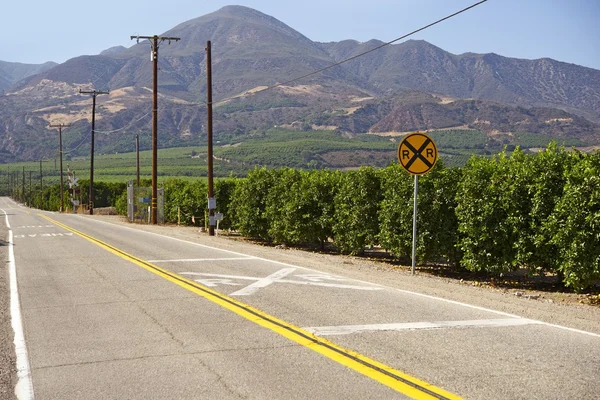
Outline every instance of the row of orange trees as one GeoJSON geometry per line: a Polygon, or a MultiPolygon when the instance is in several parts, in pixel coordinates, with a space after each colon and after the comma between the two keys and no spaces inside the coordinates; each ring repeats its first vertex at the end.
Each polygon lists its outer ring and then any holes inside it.
{"type": "MultiPolygon", "coordinates": [[[[440,163],[428,174],[420,178],[418,217],[418,240],[417,255],[419,263],[448,263],[473,271],[483,271],[497,275],[523,268],[532,273],[555,273],[569,286],[581,290],[600,281],[600,153],[586,154],[566,150],[553,143],[546,150],[534,155],[527,155],[518,149],[510,155],[502,153],[492,158],[473,157],[464,168],[446,168],[440,163]]],[[[371,247],[380,247],[398,258],[410,256],[412,243],[413,178],[396,164],[380,170],[367,167],[347,172],[323,170],[311,171],[256,168],[243,179],[221,181],[217,186],[217,200],[220,208],[228,217],[228,224],[245,236],[288,245],[324,245],[328,243],[346,253],[360,253],[371,247]]]]}

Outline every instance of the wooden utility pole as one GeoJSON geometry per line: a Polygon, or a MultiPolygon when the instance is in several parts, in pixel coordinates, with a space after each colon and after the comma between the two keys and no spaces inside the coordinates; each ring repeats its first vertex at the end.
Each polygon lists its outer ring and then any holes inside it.
{"type": "Polygon", "coordinates": [[[58,124],[54,125],[50,125],[50,127],[59,127],[59,144],[60,166],[60,212],[62,213],[64,210],[64,199],[63,176],[63,160],[62,137],[62,128],[72,126],[69,124],[58,124]]]}
{"type": "Polygon", "coordinates": [[[213,142],[212,97],[212,82],[211,41],[207,41],[206,47],[207,89],[207,142],[208,182],[208,199],[209,221],[209,236],[215,236],[215,226],[214,216],[216,205],[216,201],[214,197],[213,178],[213,142]]]}
{"type": "Polygon", "coordinates": [[[139,188],[140,184],[140,169],[139,150],[139,135],[136,135],[136,160],[137,180],[137,185],[139,188]]]}
{"type": "Polygon", "coordinates": [[[40,200],[40,208],[38,208],[43,210],[43,176],[42,163],[42,159],[40,159],[40,200]]]}
{"type": "Polygon", "coordinates": [[[177,37],[163,37],[154,35],[152,36],[130,36],[131,40],[135,39],[139,42],[140,39],[148,39],[151,44],[151,56],[153,63],[153,107],[152,111],[153,115],[152,130],[152,188],[151,211],[151,224],[157,224],[157,134],[158,118],[157,114],[158,108],[158,56],[159,42],[167,41],[168,42],[181,40],[177,37]]]}
{"type": "Polygon", "coordinates": [[[83,91],[80,89],[79,93],[84,94],[91,94],[93,99],[92,116],[91,148],[90,153],[90,172],[89,193],[88,200],[89,214],[93,216],[93,206],[94,192],[93,187],[94,165],[94,147],[95,125],[95,119],[96,97],[97,95],[108,94],[110,93],[107,91],[99,91],[95,90],[89,91],[83,91]]]}

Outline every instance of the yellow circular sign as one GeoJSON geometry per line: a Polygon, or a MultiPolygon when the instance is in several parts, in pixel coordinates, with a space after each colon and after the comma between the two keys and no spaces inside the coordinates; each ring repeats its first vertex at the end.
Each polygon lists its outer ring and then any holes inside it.
{"type": "Polygon", "coordinates": [[[430,171],[434,166],[438,158],[438,153],[437,148],[434,142],[426,133],[416,132],[405,136],[398,146],[398,160],[405,170],[411,174],[416,175],[423,175],[430,171]]]}

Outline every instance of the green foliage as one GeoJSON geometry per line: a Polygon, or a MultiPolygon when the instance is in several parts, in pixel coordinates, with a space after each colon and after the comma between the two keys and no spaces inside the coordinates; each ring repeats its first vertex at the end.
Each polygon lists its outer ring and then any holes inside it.
{"type": "Polygon", "coordinates": [[[414,190],[413,181],[413,177],[406,172],[399,164],[393,164],[382,171],[382,178],[381,184],[383,188],[383,199],[380,206],[379,220],[380,228],[379,240],[383,248],[387,250],[396,257],[411,257],[412,247],[413,194],[414,190]]]}
{"type": "Polygon", "coordinates": [[[596,282],[600,281],[600,152],[593,155],[581,155],[581,159],[575,164],[566,170],[566,182],[562,196],[556,205],[549,226],[554,233],[551,243],[558,247],[558,268],[564,276],[564,283],[569,286],[579,291],[596,282]]]}
{"type": "Polygon", "coordinates": [[[312,168],[321,166],[323,162],[320,156],[329,152],[366,150],[373,151],[394,151],[396,145],[385,138],[371,135],[361,135],[351,139],[343,137],[338,133],[333,131],[311,131],[305,132],[289,131],[278,129],[271,129],[263,135],[249,137],[239,143],[235,146],[221,147],[215,150],[217,157],[234,162],[252,166],[256,165],[274,167],[312,168]]]}
{"type": "Polygon", "coordinates": [[[115,209],[117,213],[117,214],[126,216],[128,211],[127,207],[128,203],[127,196],[127,190],[125,190],[118,196],[117,197],[115,203],[115,209]]]}
{"type": "Polygon", "coordinates": [[[268,223],[268,238],[278,243],[295,244],[301,244],[299,239],[300,233],[296,230],[299,225],[302,214],[298,215],[295,202],[295,198],[299,193],[299,189],[302,178],[302,172],[298,170],[287,168],[279,170],[277,180],[270,189],[266,200],[265,217],[268,223]]]}
{"type": "Polygon", "coordinates": [[[333,221],[333,229],[336,245],[344,252],[353,254],[362,253],[366,246],[373,246],[378,243],[379,223],[377,216],[382,196],[380,173],[371,167],[363,167],[363,168],[343,174],[340,180],[340,186],[334,199],[335,207],[335,215],[333,221]]]}
{"type": "Polygon", "coordinates": [[[447,149],[483,149],[486,145],[488,141],[487,135],[483,132],[476,130],[471,130],[450,129],[444,130],[433,131],[429,133],[430,137],[434,140],[438,149],[442,150],[447,149]]]}
{"type": "Polygon", "coordinates": [[[325,242],[333,235],[332,228],[332,222],[334,214],[334,199],[339,179],[339,173],[323,170],[307,172],[289,169],[281,169],[279,173],[277,182],[272,186],[268,196],[265,213],[269,226],[268,232],[270,239],[276,242],[297,245],[313,245],[317,244],[323,247],[325,242]]]}
{"type": "Polygon", "coordinates": [[[271,188],[276,182],[278,178],[279,172],[256,167],[245,178],[241,180],[234,190],[231,206],[234,210],[233,221],[233,227],[237,229],[245,236],[266,240],[270,239],[268,232],[269,228],[269,222],[265,215],[267,201],[267,197],[271,188]]]}
{"type": "Polygon", "coordinates": [[[464,254],[460,264],[472,271],[486,271],[497,274],[513,270],[518,267],[515,251],[515,246],[519,247],[518,241],[524,236],[519,236],[518,227],[527,227],[526,215],[519,215],[517,211],[527,207],[521,204],[522,183],[519,176],[511,175],[511,169],[515,168],[514,164],[520,162],[521,152],[512,164],[503,152],[501,155],[490,160],[474,156],[463,170],[463,178],[458,191],[458,202],[456,210],[461,237],[460,247],[464,254]]]}
{"type": "Polygon", "coordinates": [[[204,181],[198,180],[190,182],[184,181],[180,179],[169,179],[164,182],[165,200],[165,205],[164,210],[166,223],[178,223],[178,211],[181,216],[181,223],[185,225],[192,225],[192,215],[197,223],[203,224],[205,212],[207,208],[207,185],[204,181]]]}
{"type": "Polygon", "coordinates": [[[524,171],[528,185],[528,194],[531,200],[530,222],[530,249],[519,257],[522,264],[534,266],[544,271],[557,271],[560,253],[556,245],[552,243],[555,231],[550,222],[550,218],[557,204],[562,197],[566,180],[566,171],[571,169],[578,159],[576,155],[566,151],[564,147],[559,148],[556,142],[552,142],[547,149],[535,155],[529,164],[529,168],[524,171]]]}
{"type": "Polygon", "coordinates": [[[233,219],[234,210],[231,203],[235,189],[239,181],[237,178],[229,178],[225,179],[219,179],[215,181],[214,192],[217,204],[217,212],[223,213],[223,219],[219,224],[219,229],[226,229],[231,228],[233,219]]]}
{"type": "Polygon", "coordinates": [[[459,235],[458,230],[458,222],[455,211],[457,204],[456,196],[458,187],[462,177],[462,171],[457,168],[445,168],[443,163],[440,159],[431,172],[420,178],[419,187],[418,222],[418,236],[421,249],[420,257],[426,262],[436,262],[442,259],[457,266],[462,256],[458,248],[459,235]]]}
{"type": "MultiPolygon", "coordinates": [[[[417,218],[417,260],[422,263],[427,262],[437,262],[444,260],[453,263],[458,263],[460,253],[456,249],[458,239],[457,220],[455,214],[457,185],[461,177],[460,171],[456,169],[448,169],[444,167],[443,162],[438,162],[432,171],[419,179],[417,218]]],[[[407,173],[398,165],[393,165],[383,171],[382,185],[383,189],[383,198],[379,215],[380,231],[380,242],[383,247],[396,257],[411,257],[412,249],[412,235],[414,192],[414,178],[407,173]]]]}

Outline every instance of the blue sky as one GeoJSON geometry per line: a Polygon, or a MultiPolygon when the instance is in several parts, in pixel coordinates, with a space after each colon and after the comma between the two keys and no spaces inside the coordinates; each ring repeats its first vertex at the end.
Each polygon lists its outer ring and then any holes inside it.
{"type": "MultiPolygon", "coordinates": [[[[391,40],[477,2],[477,0],[306,0],[290,2],[279,0],[175,0],[165,1],[147,0],[142,2],[107,0],[91,3],[78,0],[22,0],[3,2],[0,29],[0,61],[39,63],[47,61],[63,62],[70,58],[85,54],[96,54],[105,49],[117,45],[131,46],[130,35],[159,35],[182,22],[215,11],[225,5],[237,4],[251,7],[276,18],[315,41],[327,42],[348,39],[367,41],[371,39],[391,40]]],[[[600,70],[600,0],[489,0],[474,9],[412,37],[425,40],[454,54],[467,52],[486,53],[493,52],[504,56],[533,59],[547,57],[600,70]]]]}

